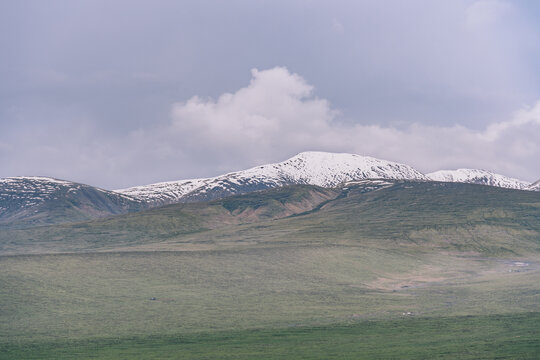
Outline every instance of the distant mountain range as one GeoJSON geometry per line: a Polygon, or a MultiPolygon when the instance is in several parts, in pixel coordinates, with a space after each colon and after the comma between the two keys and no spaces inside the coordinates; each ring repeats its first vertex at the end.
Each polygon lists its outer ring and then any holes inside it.
{"type": "Polygon", "coordinates": [[[208,201],[251,192],[293,185],[314,185],[326,188],[335,188],[352,181],[373,181],[378,180],[423,182],[434,181],[478,184],[512,189],[540,191],[540,180],[532,184],[483,170],[471,169],[445,170],[424,174],[407,165],[354,154],[318,152],[303,152],[283,162],[259,166],[247,170],[230,173],[216,177],[165,182],[110,191],[78,183],[42,177],[16,177],[0,179],[0,224],[32,226],[44,224],[79,221],[136,211],[169,204],[208,201]]]}
{"type": "Polygon", "coordinates": [[[407,165],[353,154],[318,152],[303,152],[283,162],[255,167],[247,170],[229,173],[218,177],[165,182],[116,190],[115,191],[155,205],[161,205],[179,202],[191,202],[211,200],[227,196],[265,189],[296,184],[306,184],[324,187],[334,187],[348,181],[370,179],[385,179],[398,180],[454,182],[478,184],[523,190],[540,190],[540,184],[533,188],[533,184],[483,170],[470,169],[444,170],[428,174],[424,174],[407,165]]]}

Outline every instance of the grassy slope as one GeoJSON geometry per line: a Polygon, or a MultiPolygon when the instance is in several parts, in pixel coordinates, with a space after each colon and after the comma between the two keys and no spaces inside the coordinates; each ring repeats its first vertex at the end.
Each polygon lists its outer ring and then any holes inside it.
{"type": "Polygon", "coordinates": [[[99,220],[61,225],[18,229],[0,228],[0,254],[45,253],[83,251],[93,251],[107,249],[116,249],[121,246],[131,246],[143,243],[155,243],[189,234],[198,234],[206,230],[244,223],[249,223],[273,219],[309,210],[321,203],[338,196],[335,191],[311,186],[293,186],[288,188],[271,190],[264,192],[232,197],[207,203],[177,204],[141,212],[99,220]]]}
{"type": "Polygon", "coordinates": [[[423,349],[435,348],[438,354],[457,354],[460,344],[446,345],[446,339],[459,339],[486,351],[490,350],[481,334],[494,334],[494,340],[509,354],[518,348],[526,354],[538,348],[538,341],[512,338],[537,331],[530,321],[522,321],[522,313],[540,313],[540,245],[540,194],[471,185],[406,183],[364,194],[361,188],[351,189],[318,210],[299,216],[239,225],[257,208],[261,220],[284,214],[286,203],[304,201],[306,186],[280,199],[284,192],[263,193],[211,203],[174,206],[95,222],[35,229],[0,235],[2,248],[22,252],[37,238],[47,252],[78,251],[71,254],[0,256],[0,339],[6,349],[14,350],[13,357],[25,358],[23,349],[48,348],[49,354],[73,351],[72,342],[83,351],[97,351],[94,345],[118,339],[119,344],[98,351],[104,357],[140,349],[148,355],[181,351],[213,359],[212,354],[261,354],[267,344],[278,338],[274,355],[283,351],[341,351],[342,355],[364,352],[389,357],[402,351],[414,357],[429,357],[423,349]],[[445,321],[455,325],[432,341],[413,341],[433,326],[444,326],[445,321]],[[401,321],[406,330],[395,333],[394,347],[385,347],[384,333],[391,334],[392,321],[401,321]],[[478,331],[471,335],[459,330],[468,325],[462,315],[478,315],[478,331]],[[204,331],[208,337],[192,337],[188,345],[170,339],[204,331]],[[353,341],[357,337],[374,336],[374,343],[366,348],[353,341]],[[324,324],[356,323],[347,335],[338,327],[324,324]],[[521,325],[505,334],[506,324],[519,320],[521,325]],[[260,338],[250,336],[246,329],[263,329],[260,338]],[[503,324],[492,314],[509,314],[503,324]],[[410,310],[418,320],[401,315],[410,310]],[[528,266],[520,266],[515,261],[528,261],[528,266]],[[370,324],[382,330],[369,332],[370,324]],[[290,326],[304,329],[295,334],[290,326]],[[320,339],[326,333],[329,341],[320,339]]]}
{"type": "MultiPolygon", "coordinates": [[[[100,190],[91,186],[80,184],[76,184],[72,186],[58,186],[53,195],[45,195],[45,200],[33,206],[24,206],[25,200],[34,197],[40,198],[44,195],[38,190],[33,193],[25,193],[5,198],[0,198],[2,205],[8,209],[0,214],[0,229],[13,228],[24,228],[45,225],[88,220],[107,217],[112,215],[140,211],[148,207],[144,203],[118,195],[112,192],[100,190]]],[[[0,185],[0,193],[3,190],[0,185]]]]}
{"type": "Polygon", "coordinates": [[[361,188],[349,190],[347,196],[329,202],[318,211],[302,216],[296,216],[268,222],[224,228],[207,232],[203,236],[186,234],[159,245],[153,244],[146,248],[181,249],[187,244],[210,243],[216,246],[242,246],[253,244],[257,246],[326,245],[345,245],[378,248],[396,252],[431,253],[438,251],[472,252],[489,256],[522,256],[528,254],[537,254],[540,250],[540,193],[502,189],[477,185],[440,183],[402,183],[389,188],[363,194],[361,188]]]}
{"type": "Polygon", "coordinates": [[[317,187],[300,186],[240,196],[208,203],[170,205],[157,209],[96,221],[19,230],[6,229],[0,232],[0,253],[5,254],[110,250],[143,248],[149,250],[163,249],[186,250],[202,247],[215,250],[223,247],[270,246],[329,244],[346,244],[376,246],[387,248],[415,245],[430,251],[435,247],[451,251],[475,251],[490,255],[515,255],[538,252],[540,248],[540,193],[503,189],[478,185],[443,183],[401,183],[394,186],[363,194],[363,187],[347,190],[334,201],[324,202],[337,194],[317,187]],[[307,215],[282,218],[286,215],[308,211],[307,215]],[[287,207],[291,204],[299,205],[294,211],[287,207]],[[317,206],[322,201],[324,205],[320,210],[317,206]],[[309,212],[314,206],[318,211],[309,212]]]}

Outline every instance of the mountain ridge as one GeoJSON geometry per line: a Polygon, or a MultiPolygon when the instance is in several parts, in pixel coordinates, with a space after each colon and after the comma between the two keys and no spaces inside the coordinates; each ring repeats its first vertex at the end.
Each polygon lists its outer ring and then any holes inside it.
{"type": "Polygon", "coordinates": [[[69,181],[45,177],[31,176],[12,177],[0,179],[0,225],[23,223],[37,225],[85,220],[132,212],[154,207],[177,203],[186,203],[216,200],[231,196],[294,185],[311,185],[327,188],[335,188],[354,181],[370,182],[375,185],[379,181],[434,181],[468,183],[522,190],[540,191],[540,181],[532,184],[484,170],[472,169],[445,170],[424,174],[408,165],[355,154],[319,152],[312,151],[300,153],[282,162],[263,165],[214,177],[163,182],[111,191],[69,181]]]}
{"type": "Polygon", "coordinates": [[[23,223],[37,225],[41,225],[71,221],[87,220],[140,210],[146,207],[144,203],[127,195],[114,192],[79,183],[51,178],[34,176],[0,178],[0,224],[10,224],[23,223]]]}
{"type": "Polygon", "coordinates": [[[263,165],[240,171],[232,172],[214,177],[164,182],[115,190],[116,191],[150,203],[154,206],[158,206],[178,202],[187,202],[204,201],[276,187],[299,184],[306,184],[327,187],[334,187],[349,181],[372,179],[456,182],[476,184],[523,190],[540,190],[540,186],[532,189],[530,183],[485,170],[473,169],[443,170],[427,174],[422,173],[408,165],[355,154],[318,152],[312,151],[300,153],[282,162],[263,165]]]}
{"type": "Polygon", "coordinates": [[[413,180],[428,181],[427,176],[407,165],[355,154],[315,152],[302,152],[293,157],[282,162],[257,166],[246,170],[233,172],[211,178],[195,179],[166,182],[115,190],[117,192],[160,205],[176,202],[186,202],[211,200],[222,197],[282,186],[302,184],[314,185],[324,187],[334,187],[349,181],[371,179],[413,180]]]}
{"type": "Polygon", "coordinates": [[[479,169],[460,168],[455,170],[441,170],[426,174],[427,177],[434,181],[451,182],[468,183],[514,189],[525,190],[531,185],[530,183],[517,179],[494,173],[490,171],[479,169]]]}

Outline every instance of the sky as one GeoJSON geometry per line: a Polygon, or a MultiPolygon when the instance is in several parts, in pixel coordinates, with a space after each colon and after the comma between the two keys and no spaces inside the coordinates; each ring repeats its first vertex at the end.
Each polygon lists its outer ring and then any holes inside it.
{"type": "Polygon", "coordinates": [[[266,163],[282,161],[302,151],[350,152],[408,164],[425,173],[443,169],[480,168],[532,182],[540,177],[540,3],[533,0],[420,0],[326,1],[300,0],[274,1],[72,0],[0,1],[0,177],[37,175],[70,180],[113,189],[164,181],[213,176],[266,163]]]}

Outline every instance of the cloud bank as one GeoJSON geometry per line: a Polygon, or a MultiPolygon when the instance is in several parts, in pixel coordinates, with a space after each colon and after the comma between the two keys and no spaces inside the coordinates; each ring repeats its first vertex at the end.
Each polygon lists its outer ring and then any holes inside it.
{"type": "Polygon", "coordinates": [[[425,171],[465,166],[484,168],[532,181],[539,177],[536,101],[540,99],[540,84],[537,80],[540,55],[540,6],[530,1],[482,0],[434,1],[430,0],[348,1],[227,2],[184,1],[164,0],[158,4],[129,0],[74,2],[51,0],[0,2],[0,48],[3,54],[0,74],[0,177],[22,175],[52,176],[113,188],[173,179],[210,176],[271,161],[280,161],[302,150],[349,151],[405,162],[425,171]],[[288,68],[271,68],[280,63],[288,68]]]}
{"type": "Polygon", "coordinates": [[[474,129],[461,125],[441,126],[412,123],[401,127],[378,125],[374,119],[362,119],[358,122],[344,121],[344,116],[325,99],[317,97],[314,87],[299,75],[291,72],[284,66],[264,70],[252,69],[250,83],[233,92],[221,94],[217,99],[194,96],[186,101],[171,104],[170,121],[148,128],[141,128],[123,135],[97,139],[90,118],[82,128],[80,121],[76,123],[69,122],[70,112],[56,127],[48,130],[50,139],[48,144],[33,142],[40,134],[28,132],[16,136],[26,140],[15,143],[0,143],[0,159],[11,169],[23,169],[14,175],[44,175],[80,181],[91,178],[101,179],[101,187],[118,188],[159,181],[212,176],[265,163],[282,161],[302,151],[312,150],[356,153],[409,164],[423,172],[464,167],[485,169],[532,182],[540,176],[540,103],[520,109],[507,121],[494,122],[482,129],[474,129]],[[33,164],[37,171],[30,174],[23,172],[27,164],[33,164]],[[49,163],[51,158],[55,158],[54,167],[49,163]]]}
{"type": "MultiPolygon", "coordinates": [[[[185,102],[173,104],[172,123],[163,131],[168,142],[177,141],[182,150],[187,153],[210,152],[217,166],[222,166],[223,170],[283,159],[300,151],[313,150],[352,152],[408,163],[425,172],[444,168],[469,167],[482,168],[531,180],[540,176],[540,169],[536,160],[540,154],[540,102],[531,107],[519,110],[507,121],[489,124],[485,129],[477,130],[458,125],[446,127],[413,123],[402,128],[357,124],[340,121],[340,113],[331,107],[328,101],[315,97],[313,88],[300,76],[282,67],[276,67],[265,71],[252,70],[252,78],[249,85],[234,92],[221,95],[217,100],[194,97],[185,102]]],[[[362,123],[369,123],[369,119],[363,119],[362,123]]]]}

